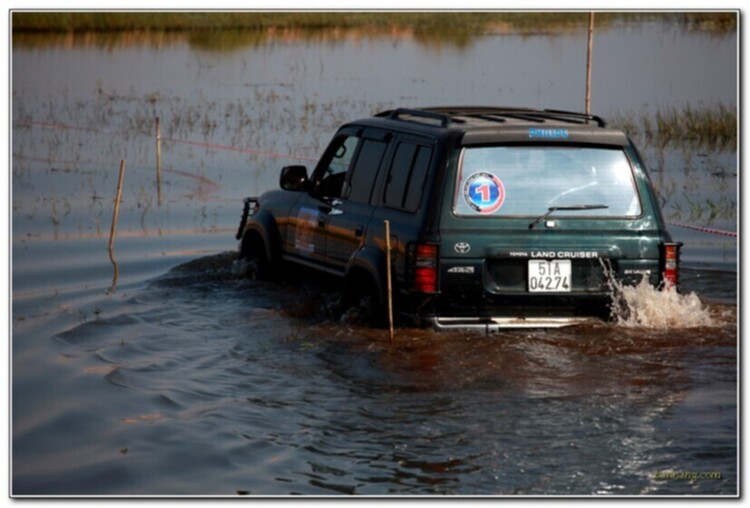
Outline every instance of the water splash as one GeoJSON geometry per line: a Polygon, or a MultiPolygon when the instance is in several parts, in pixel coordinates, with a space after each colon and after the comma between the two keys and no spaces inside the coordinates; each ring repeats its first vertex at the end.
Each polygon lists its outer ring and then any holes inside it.
{"type": "Polygon", "coordinates": [[[238,258],[233,261],[230,270],[232,275],[238,278],[248,277],[250,272],[249,269],[249,261],[245,258],[238,258]]]}
{"type": "Polygon", "coordinates": [[[644,278],[637,286],[626,286],[615,280],[610,281],[612,292],[612,317],[618,325],[629,327],[642,327],[658,329],[702,327],[714,325],[713,320],[708,310],[695,293],[681,294],[673,286],[661,290],[653,286],[644,278]]]}

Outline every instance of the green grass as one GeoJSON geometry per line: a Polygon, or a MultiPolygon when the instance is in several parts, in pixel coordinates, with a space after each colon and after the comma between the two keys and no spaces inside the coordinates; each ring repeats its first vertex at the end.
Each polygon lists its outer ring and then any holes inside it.
{"type": "MultiPolygon", "coordinates": [[[[365,11],[340,12],[312,11],[269,12],[265,11],[216,11],[194,12],[162,11],[64,11],[60,12],[16,10],[12,12],[13,33],[48,32],[177,31],[204,31],[266,29],[364,29],[387,30],[395,27],[426,32],[437,30],[476,32],[481,33],[500,27],[519,32],[552,32],[586,25],[589,13],[583,11],[565,12],[558,11],[524,12],[520,11],[416,12],[395,11],[391,12],[365,11]]],[[[620,22],[659,20],[683,24],[690,29],[725,31],[736,30],[738,13],[734,12],[695,12],[673,13],[643,12],[606,12],[597,13],[597,26],[620,22]]]]}
{"type": "Polygon", "coordinates": [[[651,143],[661,146],[672,145],[695,144],[707,148],[736,150],[738,123],[736,110],[730,109],[724,106],[695,108],[688,105],[681,109],[675,108],[665,111],[660,110],[652,114],[643,114],[638,117],[632,116],[613,115],[609,120],[610,125],[623,129],[629,136],[642,138],[651,143]]]}
{"type": "MultiPolygon", "coordinates": [[[[452,26],[466,28],[482,28],[487,26],[491,20],[483,13],[436,13],[334,12],[134,12],[65,12],[61,13],[27,12],[14,12],[13,17],[13,31],[83,31],[158,30],[173,31],[286,28],[311,29],[341,28],[345,29],[405,27],[416,28],[440,28],[452,26]]],[[[504,20],[505,16],[494,14],[491,18],[504,20]]]]}

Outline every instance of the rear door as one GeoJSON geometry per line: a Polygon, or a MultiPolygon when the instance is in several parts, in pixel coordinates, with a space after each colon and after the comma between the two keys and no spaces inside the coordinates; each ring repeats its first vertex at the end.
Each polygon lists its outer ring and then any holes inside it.
{"type": "Polygon", "coordinates": [[[435,164],[436,143],[434,139],[399,133],[392,141],[392,148],[386,156],[386,162],[383,172],[373,197],[373,202],[378,204],[372,220],[371,238],[376,239],[384,248],[384,221],[388,219],[390,226],[394,288],[404,288],[408,286],[407,260],[409,248],[420,238],[430,203],[430,183],[431,169],[435,164]]]}

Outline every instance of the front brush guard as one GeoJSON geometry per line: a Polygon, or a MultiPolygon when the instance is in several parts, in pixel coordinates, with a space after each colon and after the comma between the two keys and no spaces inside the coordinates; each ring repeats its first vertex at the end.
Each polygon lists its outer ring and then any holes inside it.
{"type": "Polygon", "coordinates": [[[256,213],[259,207],[259,197],[247,197],[243,199],[244,204],[241,219],[238,230],[235,236],[236,239],[239,240],[243,237],[244,231],[248,218],[256,213]],[[251,205],[252,207],[252,214],[251,211],[251,205]]]}

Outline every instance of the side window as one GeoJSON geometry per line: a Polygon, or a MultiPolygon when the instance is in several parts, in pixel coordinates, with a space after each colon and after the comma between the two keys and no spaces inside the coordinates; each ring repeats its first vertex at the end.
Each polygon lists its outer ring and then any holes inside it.
{"type": "Polygon", "coordinates": [[[349,181],[349,192],[347,196],[349,200],[364,203],[369,203],[377,174],[384,154],[387,146],[387,142],[365,139],[356,161],[352,170],[352,174],[349,181]]]}
{"type": "Polygon", "coordinates": [[[329,198],[338,198],[342,197],[346,174],[356,150],[360,138],[353,136],[345,136],[336,140],[337,145],[333,154],[326,163],[325,169],[319,172],[314,183],[314,193],[320,197],[329,198]]]}
{"type": "Polygon", "coordinates": [[[386,183],[384,201],[387,206],[398,208],[402,207],[404,195],[408,181],[411,166],[417,146],[410,143],[400,143],[397,148],[394,156],[386,183]]]}
{"type": "Polygon", "coordinates": [[[413,212],[417,210],[420,204],[424,184],[431,156],[431,148],[406,142],[401,142],[397,148],[390,169],[385,188],[384,203],[388,206],[413,212]]]}
{"type": "Polygon", "coordinates": [[[419,146],[412,168],[403,207],[407,210],[413,212],[419,208],[420,203],[424,190],[424,185],[431,157],[431,150],[429,147],[419,146]]]}

